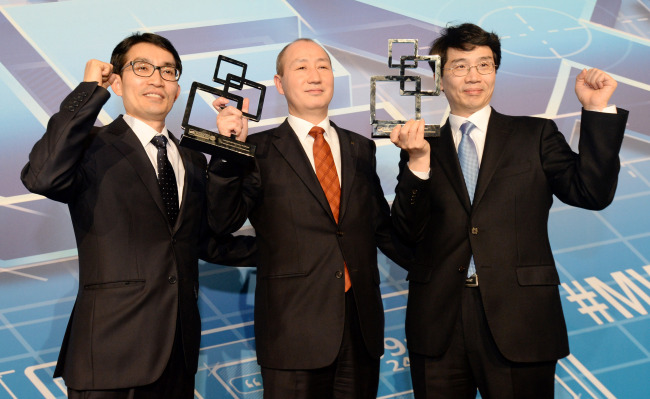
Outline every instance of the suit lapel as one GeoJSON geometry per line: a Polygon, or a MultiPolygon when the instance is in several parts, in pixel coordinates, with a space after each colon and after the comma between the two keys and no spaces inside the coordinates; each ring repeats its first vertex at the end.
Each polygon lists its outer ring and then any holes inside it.
{"type": "Polygon", "coordinates": [[[140,178],[164,217],[166,218],[166,211],[163,202],[154,168],[138,138],[125,121],[120,117],[106,127],[109,133],[112,133],[117,139],[112,143],[123,155],[127,161],[131,164],[135,172],[140,178]]]}
{"type": "Polygon", "coordinates": [[[273,144],[278,151],[322,206],[327,212],[333,220],[333,216],[329,204],[314,170],[296,134],[294,133],[287,120],[274,131],[275,140],[273,140],[273,144]]]}
{"type": "Polygon", "coordinates": [[[433,139],[429,141],[432,149],[432,153],[438,161],[438,165],[442,168],[457,195],[469,214],[471,210],[471,204],[460,165],[456,148],[453,139],[449,122],[446,122],[441,129],[441,135],[439,139],[433,139]]]}
{"type": "Polygon", "coordinates": [[[358,156],[358,146],[348,132],[339,128],[333,123],[331,123],[336,130],[338,135],[340,147],[341,161],[341,198],[339,214],[339,223],[343,218],[351,195],[357,168],[356,167],[358,156]]]}
{"type": "Polygon", "coordinates": [[[475,192],[474,205],[479,203],[487,188],[496,170],[509,138],[512,133],[512,127],[508,125],[508,119],[503,115],[498,113],[492,109],[488,125],[484,150],[480,166],[478,179],[475,192]]]}
{"type": "Polygon", "coordinates": [[[191,186],[193,179],[190,178],[201,172],[196,170],[194,162],[190,162],[192,154],[189,152],[193,151],[185,148],[186,147],[181,147],[178,140],[172,133],[168,131],[169,136],[176,146],[178,150],[185,171],[184,176],[183,193],[179,193],[179,197],[182,195],[181,204],[175,226],[172,226],[172,230],[177,230],[180,226],[184,218],[184,214],[186,213],[187,206],[192,206],[189,202],[189,194],[192,188],[191,186]]]}

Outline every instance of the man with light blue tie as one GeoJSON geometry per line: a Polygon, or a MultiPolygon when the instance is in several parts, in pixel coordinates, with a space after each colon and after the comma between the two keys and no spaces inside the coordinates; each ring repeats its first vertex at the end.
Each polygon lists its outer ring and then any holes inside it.
{"type": "Polygon", "coordinates": [[[559,278],[551,251],[547,230],[549,212],[554,196],[567,204],[594,210],[602,209],[613,201],[620,165],[618,154],[623,138],[628,111],[607,105],[618,83],[599,69],[582,70],[576,79],[575,91],[582,107],[579,155],[573,152],[553,121],[541,118],[502,115],[490,106],[501,55],[499,37],[471,23],[447,27],[433,43],[430,54],[440,55],[442,66],[441,86],[450,106],[450,115],[438,138],[424,138],[424,121],[409,121],[392,132],[390,140],[403,150],[392,215],[398,234],[416,248],[416,260],[408,275],[409,287],[406,328],[415,398],[474,398],[478,388],[483,398],[552,398],[554,394],[554,376],[557,360],[569,354],[568,338],[558,290],[559,278]]]}

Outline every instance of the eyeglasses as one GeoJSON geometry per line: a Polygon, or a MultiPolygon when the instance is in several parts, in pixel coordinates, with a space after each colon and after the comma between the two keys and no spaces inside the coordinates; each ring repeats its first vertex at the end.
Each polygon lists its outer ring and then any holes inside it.
{"type": "Polygon", "coordinates": [[[122,69],[122,71],[130,66],[131,66],[133,71],[135,75],[142,77],[149,77],[154,74],[155,70],[159,70],[161,76],[163,80],[175,82],[179,80],[180,76],[180,71],[176,68],[172,66],[155,66],[149,62],[141,61],[132,61],[126,65],[122,69]]]}
{"type": "Polygon", "coordinates": [[[453,75],[457,77],[463,77],[469,74],[470,70],[475,67],[478,73],[484,75],[490,74],[494,72],[497,66],[492,62],[487,61],[483,61],[476,65],[471,65],[464,63],[457,64],[450,68],[442,68],[446,70],[451,70],[453,75]]]}

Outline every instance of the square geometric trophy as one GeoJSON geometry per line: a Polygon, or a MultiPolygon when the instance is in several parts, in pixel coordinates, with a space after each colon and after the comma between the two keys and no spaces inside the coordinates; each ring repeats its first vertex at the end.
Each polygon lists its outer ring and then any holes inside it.
{"type": "Polygon", "coordinates": [[[217,96],[224,97],[236,103],[236,109],[242,110],[243,97],[229,92],[230,89],[241,90],[248,88],[259,90],[259,99],[256,114],[243,113],[244,117],[250,120],[260,121],[266,88],[265,86],[245,78],[247,64],[224,56],[219,54],[214,75],[213,81],[222,84],[223,88],[219,89],[196,82],[192,83],[182,123],[183,133],[180,140],[180,145],[209,154],[249,167],[254,160],[255,146],[236,140],[235,135],[227,136],[190,124],[190,116],[197,91],[202,91],[217,96]],[[240,67],[241,75],[227,73],[225,79],[218,75],[223,62],[240,67]]]}
{"type": "MultiPolygon", "coordinates": [[[[383,138],[390,137],[390,133],[396,125],[402,125],[408,121],[404,120],[377,120],[376,115],[376,82],[399,82],[399,91],[401,96],[413,96],[415,101],[415,120],[421,119],[421,96],[438,96],[440,93],[440,57],[437,55],[418,55],[418,39],[388,39],[388,68],[400,68],[400,75],[386,76],[372,76],[370,83],[370,117],[373,128],[372,138],[383,138]],[[435,62],[434,74],[435,86],[434,90],[421,90],[421,76],[410,76],[405,73],[406,69],[410,69],[417,68],[419,61],[435,62]],[[407,55],[401,56],[399,64],[393,64],[393,43],[413,43],[414,49],[413,55],[407,55]],[[415,86],[414,90],[405,90],[406,82],[414,82],[415,86]]],[[[438,137],[440,134],[440,125],[425,125],[424,137],[438,137]]]]}

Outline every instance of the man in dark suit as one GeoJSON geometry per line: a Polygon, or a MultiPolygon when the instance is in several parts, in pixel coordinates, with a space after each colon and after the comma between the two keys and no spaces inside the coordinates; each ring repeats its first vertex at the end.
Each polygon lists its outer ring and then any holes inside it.
{"type": "Polygon", "coordinates": [[[567,204],[595,210],[604,208],[613,200],[620,166],[618,157],[628,112],[607,105],[617,83],[604,72],[596,69],[582,71],[577,77],[575,91],[583,107],[578,155],[573,152],[553,121],[539,118],[506,116],[491,108],[490,104],[501,54],[498,36],[472,24],[449,27],[434,41],[431,54],[440,54],[443,68],[442,88],[448,100],[451,113],[438,138],[423,139],[423,121],[410,121],[392,131],[391,140],[403,150],[392,215],[397,229],[416,249],[414,265],[410,271],[406,329],[414,391],[416,398],[475,398],[477,386],[483,398],[552,398],[554,394],[554,373],[557,360],[569,354],[567,333],[558,290],[559,278],[552,255],[547,230],[549,211],[554,195],[567,204]]]}
{"type": "Polygon", "coordinates": [[[70,398],[193,398],[201,329],[198,308],[198,258],[225,264],[250,264],[253,254],[246,239],[214,238],[207,229],[206,158],[201,154],[178,147],[178,140],[166,129],[165,120],[180,92],[178,82],[182,69],[180,57],[170,42],[161,36],[147,33],[129,36],[115,47],[110,64],[95,60],[87,62],[83,81],[63,102],[59,111],[50,120],[45,134],[35,145],[21,176],[24,184],[31,191],[68,204],[78,247],[79,267],[79,290],[62,346],[54,376],[64,376],[70,398]],[[110,96],[108,85],[123,99],[126,115],[101,128],[93,127],[99,112],[110,96]]]}
{"type": "MultiPolygon", "coordinates": [[[[334,91],[334,79],[330,59],[323,47],[308,39],[299,39],[285,47],[277,57],[276,88],[286,99],[290,116],[279,127],[249,136],[247,141],[256,145],[256,165],[254,170],[243,170],[227,162],[222,164],[217,192],[208,194],[219,197],[223,217],[218,224],[238,229],[248,216],[256,232],[259,254],[255,300],[255,332],[258,361],[261,366],[265,398],[375,398],[378,390],[379,359],[383,352],[384,319],[377,262],[377,247],[394,260],[402,261],[391,239],[389,208],[376,173],[375,146],[371,140],[337,126],[328,119],[328,108],[334,91]]],[[[241,141],[246,139],[247,128],[241,112],[232,106],[220,111],[217,123],[221,134],[235,133],[241,141]]],[[[219,109],[229,100],[217,99],[214,106],[219,109]]]]}

